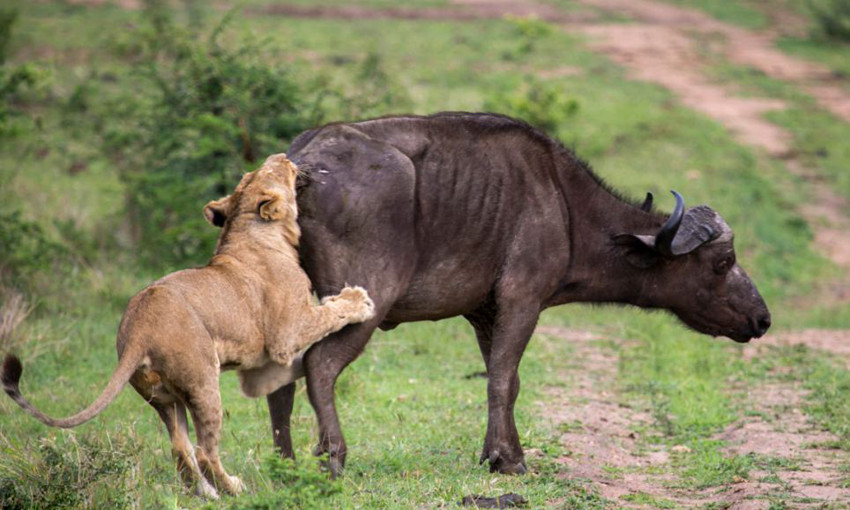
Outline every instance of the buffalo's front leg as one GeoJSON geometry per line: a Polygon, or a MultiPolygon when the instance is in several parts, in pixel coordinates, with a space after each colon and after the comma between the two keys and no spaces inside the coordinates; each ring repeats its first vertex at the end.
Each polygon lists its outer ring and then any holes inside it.
{"type": "Polygon", "coordinates": [[[274,444],[283,458],[295,458],[294,452],[292,446],[290,426],[290,420],[293,407],[296,385],[294,382],[280,388],[267,396],[267,402],[271,419],[273,438],[274,444]]]}
{"type": "MultiPolygon", "coordinates": [[[[504,474],[523,474],[527,471],[514,418],[514,406],[519,390],[518,367],[525,348],[532,334],[538,318],[538,310],[523,310],[512,307],[500,306],[500,311],[496,316],[492,328],[489,357],[487,361],[488,375],[488,427],[480,462],[489,461],[491,472],[499,471],[504,474]]],[[[485,328],[476,327],[479,337],[485,328]]]]}
{"type": "Polygon", "coordinates": [[[319,441],[314,451],[314,456],[328,455],[327,465],[333,479],[340,475],[344,466],[347,452],[335,406],[334,393],[335,382],[342,370],[362,353],[378,322],[374,321],[350,326],[314,345],[305,356],[308,395],[312,406],[317,415],[319,432],[319,441]]]}

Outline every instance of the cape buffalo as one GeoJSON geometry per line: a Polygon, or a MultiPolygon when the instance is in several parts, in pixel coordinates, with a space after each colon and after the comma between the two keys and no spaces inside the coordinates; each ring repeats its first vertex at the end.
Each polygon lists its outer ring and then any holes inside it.
{"type": "MultiPolygon", "coordinates": [[[[732,231],[718,214],[705,205],[687,209],[677,193],[675,210],[669,217],[652,211],[651,194],[643,204],[629,202],[604,184],[585,163],[554,140],[524,122],[494,114],[442,113],[428,116],[398,116],[329,125],[305,132],[296,138],[287,153],[302,171],[298,200],[302,232],[301,260],[319,296],[338,293],[348,281],[364,286],[375,302],[376,318],[347,328],[313,346],[304,357],[309,398],[318,418],[320,437],[315,454],[328,454],[331,473],[337,476],[345,463],[346,449],[334,404],[334,384],[341,371],[362,352],[375,328],[389,329],[403,322],[439,319],[462,315],[473,325],[488,374],[488,425],[480,462],[489,461],[491,471],[522,474],[526,469],[512,410],[519,390],[518,364],[543,308],[573,302],[612,302],[668,310],[699,332],[746,342],[765,333],[771,323],[768,309],[752,282],[736,262],[732,231]]],[[[290,383],[268,397],[276,444],[284,455],[292,455],[289,426],[294,386],[290,383]]]]}

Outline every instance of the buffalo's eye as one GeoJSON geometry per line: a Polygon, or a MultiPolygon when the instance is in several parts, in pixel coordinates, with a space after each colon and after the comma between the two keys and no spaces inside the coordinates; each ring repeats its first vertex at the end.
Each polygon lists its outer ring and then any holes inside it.
{"type": "Polygon", "coordinates": [[[721,275],[727,273],[732,267],[735,263],[735,255],[727,255],[716,262],[714,266],[714,270],[717,274],[721,275]]]}

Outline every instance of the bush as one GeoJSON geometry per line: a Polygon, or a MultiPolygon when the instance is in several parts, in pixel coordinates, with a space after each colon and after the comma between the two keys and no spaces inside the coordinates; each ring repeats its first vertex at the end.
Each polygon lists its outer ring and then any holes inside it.
{"type": "Polygon", "coordinates": [[[63,271],[73,270],[71,255],[64,246],[48,239],[40,225],[22,219],[20,211],[4,212],[0,210],[0,284],[4,283],[16,288],[27,289],[35,284],[35,278],[39,275],[54,277],[63,271]]]}
{"type": "Polygon", "coordinates": [[[556,28],[552,25],[535,17],[519,17],[507,15],[504,20],[511,25],[513,34],[517,44],[515,48],[507,50],[502,54],[502,58],[506,60],[518,60],[528,55],[534,51],[538,42],[545,39],[555,32],[556,28]]]}
{"type": "Polygon", "coordinates": [[[0,139],[7,138],[17,135],[24,129],[24,125],[18,121],[22,114],[15,104],[25,90],[35,88],[44,81],[43,71],[31,64],[16,66],[11,66],[7,64],[9,46],[13,27],[17,19],[17,10],[0,9],[0,139]]]}
{"type": "Polygon", "coordinates": [[[811,10],[817,23],[817,28],[822,35],[829,39],[845,42],[850,42],[850,0],[821,0],[819,1],[810,1],[809,4],[811,10]]]}
{"type": "Polygon", "coordinates": [[[325,91],[325,97],[328,101],[324,103],[326,109],[342,119],[359,119],[372,117],[409,110],[411,102],[406,90],[399,85],[385,68],[382,57],[378,53],[370,52],[359,63],[350,81],[351,92],[331,89],[325,91]],[[336,99],[336,104],[331,100],[336,99]]]}
{"type": "Polygon", "coordinates": [[[243,496],[229,506],[230,510],[272,510],[281,508],[320,509],[332,507],[327,499],[341,492],[340,482],[330,480],[328,474],[319,472],[314,465],[304,466],[299,466],[291,459],[282,459],[276,454],[265,459],[265,470],[276,486],[271,491],[247,496],[243,496]]]}
{"type": "Polygon", "coordinates": [[[263,46],[251,43],[237,45],[220,43],[220,39],[227,22],[227,16],[207,37],[175,24],[166,9],[153,4],[147,10],[148,26],[138,31],[132,48],[137,51],[139,84],[143,91],[153,90],[152,96],[127,100],[122,115],[130,121],[107,132],[107,145],[118,158],[121,176],[127,185],[128,209],[142,260],[157,266],[200,262],[212,253],[216,232],[203,221],[201,209],[205,201],[228,194],[244,171],[267,154],[280,151],[286,140],[320,120],[318,100],[310,97],[286,70],[268,65],[263,59],[263,46]]]}
{"type": "Polygon", "coordinates": [[[486,98],[484,104],[484,110],[493,112],[500,113],[521,119],[536,127],[555,135],[560,127],[564,125],[568,119],[577,113],[579,106],[576,100],[567,98],[558,88],[527,76],[525,80],[516,90],[506,91],[499,91],[486,98]]]}
{"type": "Polygon", "coordinates": [[[108,441],[95,443],[89,440],[83,440],[78,443],[74,441],[60,446],[54,439],[44,439],[38,447],[39,454],[36,459],[31,458],[31,449],[20,449],[8,443],[2,446],[3,454],[0,463],[0,508],[12,510],[59,508],[126,508],[131,505],[132,495],[127,482],[133,466],[127,452],[116,448],[108,441]],[[125,488],[116,492],[115,487],[125,488]]]}

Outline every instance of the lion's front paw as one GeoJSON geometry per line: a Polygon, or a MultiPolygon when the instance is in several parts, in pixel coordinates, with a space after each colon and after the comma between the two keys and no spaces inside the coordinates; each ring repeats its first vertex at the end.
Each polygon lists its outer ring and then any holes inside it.
{"type": "Polygon", "coordinates": [[[374,315],[374,303],[369,296],[366,290],[358,286],[346,286],[336,295],[324,298],[321,304],[330,305],[336,308],[341,315],[339,316],[346,318],[351,322],[362,322],[371,319],[374,315]]]}
{"type": "Polygon", "coordinates": [[[359,304],[359,312],[354,314],[352,320],[359,322],[363,322],[368,320],[374,317],[375,315],[374,303],[370,297],[366,294],[363,300],[359,304]]]}
{"type": "Polygon", "coordinates": [[[365,289],[361,287],[357,286],[346,286],[333,298],[336,300],[342,300],[355,302],[359,302],[368,299],[368,295],[365,289]]]}

